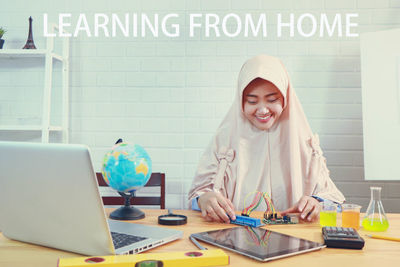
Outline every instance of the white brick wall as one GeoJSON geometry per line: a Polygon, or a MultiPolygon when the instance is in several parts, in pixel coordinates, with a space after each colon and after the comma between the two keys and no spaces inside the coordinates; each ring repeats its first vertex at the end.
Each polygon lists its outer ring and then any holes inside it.
{"type": "MultiPolygon", "coordinates": [[[[276,37],[276,14],[281,12],[286,19],[291,12],[297,17],[304,13],[333,15],[337,13],[358,13],[358,32],[374,31],[400,27],[400,0],[252,0],[245,2],[238,0],[220,0],[198,1],[188,0],[114,1],[42,0],[29,4],[22,0],[15,0],[0,9],[0,25],[8,29],[5,48],[21,48],[25,42],[27,33],[27,19],[31,14],[34,19],[34,38],[37,46],[42,49],[46,41],[42,36],[42,14],[46,12],[50,17],[62,12],[83,13],[137,12],[166,14],[179,13],[181,26],[181,36],[175,39],[162,36],[155,38],[151,36],[134,38],[96,38],[80,37],[71,39],[71,116],[71,143],[84,143],[91,147],[95,166],[98,171],[104,154],[118,138],[143,145],[149,152],[153,160],[154,171],[166,172],[167,181],[167,207],[186,208],[186,197],[199,157],[228,109],[234,96],[237,75],[244,60],[256,54],[265,53],[280,57],[287,67],[293,83],[314,131],[319,133],[332,178],[350,201],[359,203],[366,207],[369,199],[369,185],[381,185],[384,205],[387,210],[399,212],[400,182],[364,182],[363,162],[360,57],[359,38],[319,37],[276,37]],[[190,39],[185,16],[191,13],[241,14],[248,13],[256,14],[268,13],[268,37],[231,38],[223,36],[217,39],[213,33],[207,39],[203,33],[190,39]]],[[[40,94],[43,82],[42,60],[22,59],[17,60],[1,59],[0,70],[0,124],[15,123],[31,123],[40,119],[41,98],[40,94]]],[[[40,134],[32,132],[22,133],[2,131],[0,135],[0,140],[40,140],[40,134]]],[[[60,66],[55,65],[57,78],[60,66]]],[[[55,77],[54,83],[58,88],[60,84],[55,77]]],[[[56,134],[51,140],[60,140],[56,134]]],[[[54,107],[55,112],[59,114],[59,109],[54,107]]],[[[55,101],[60,94],[54,94],[55,101]]]]}

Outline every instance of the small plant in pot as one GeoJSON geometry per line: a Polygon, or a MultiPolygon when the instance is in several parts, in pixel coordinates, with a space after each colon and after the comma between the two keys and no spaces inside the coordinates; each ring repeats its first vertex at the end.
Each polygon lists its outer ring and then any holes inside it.
{"type": "Polygon", "coordinates": [[[7,32],[6,31],[4,28],[0,27],[0,49],[2,49],[4,44],[5,40],[2,39],[3,35],[7,32]]]}

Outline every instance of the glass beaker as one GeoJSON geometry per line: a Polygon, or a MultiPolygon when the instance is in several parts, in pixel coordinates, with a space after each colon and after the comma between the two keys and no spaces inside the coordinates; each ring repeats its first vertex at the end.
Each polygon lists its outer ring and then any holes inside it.
{"type": "Polygon", "coordinates": [[[327,226],[331,226],[335,227],[336,226],[337,212],[337,204],[334,203],[334,202],[327,200],[324,201],[319,204],[322,205],[322,208],[320,212],[320,224],[322,227],[327,226]]]}
{"type": "Polygon", "coordinates": [[[348,203],[340,205],[342,206],[342,227],[350,227],[355,229],[358,230],[360,225],[360,211],[361,207],[360,205],[352,204],[346,204],[348,203]]]}
{"type": "Polygon", "coordinates": [[[381,199],[381,187],[370,187],[371,193],[371,199],[364,218],[363,217],[362,225],[365,230],[370,231],[386,231],[389,225],[383,206],[381,199]]]}

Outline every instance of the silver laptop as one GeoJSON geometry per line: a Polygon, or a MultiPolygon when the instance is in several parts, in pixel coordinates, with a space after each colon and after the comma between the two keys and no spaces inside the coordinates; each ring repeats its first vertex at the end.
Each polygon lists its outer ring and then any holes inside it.
{"type": "Polygon", "coordinates": [[[10,142],[0,142],[0,228],[4,235],[11,239],[27,242],[87,255],[132,254],[147,250],[182,237],[184,232],[172,229],[111,220],[107,220],[103,206],[88,147],[83,145],[49,144],[10,142]],[[116,243],[115,239],[119,239],[123,243],[116,243]]]}

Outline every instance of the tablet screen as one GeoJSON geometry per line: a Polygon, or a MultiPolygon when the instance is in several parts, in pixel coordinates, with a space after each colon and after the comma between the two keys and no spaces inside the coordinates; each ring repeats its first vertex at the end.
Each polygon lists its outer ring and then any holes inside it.
{"type": "Polygon", "coordinates": [[[214,245],[242,254],[261,261],[268,261],[274,259],[285,257],[310,251],[319,249],[325,247],[325,245],[311,241],[271,231],[261,228],[256,228],[245,226],[236,227],[199,233],[191,235],[195,238],[214,245]]]}

